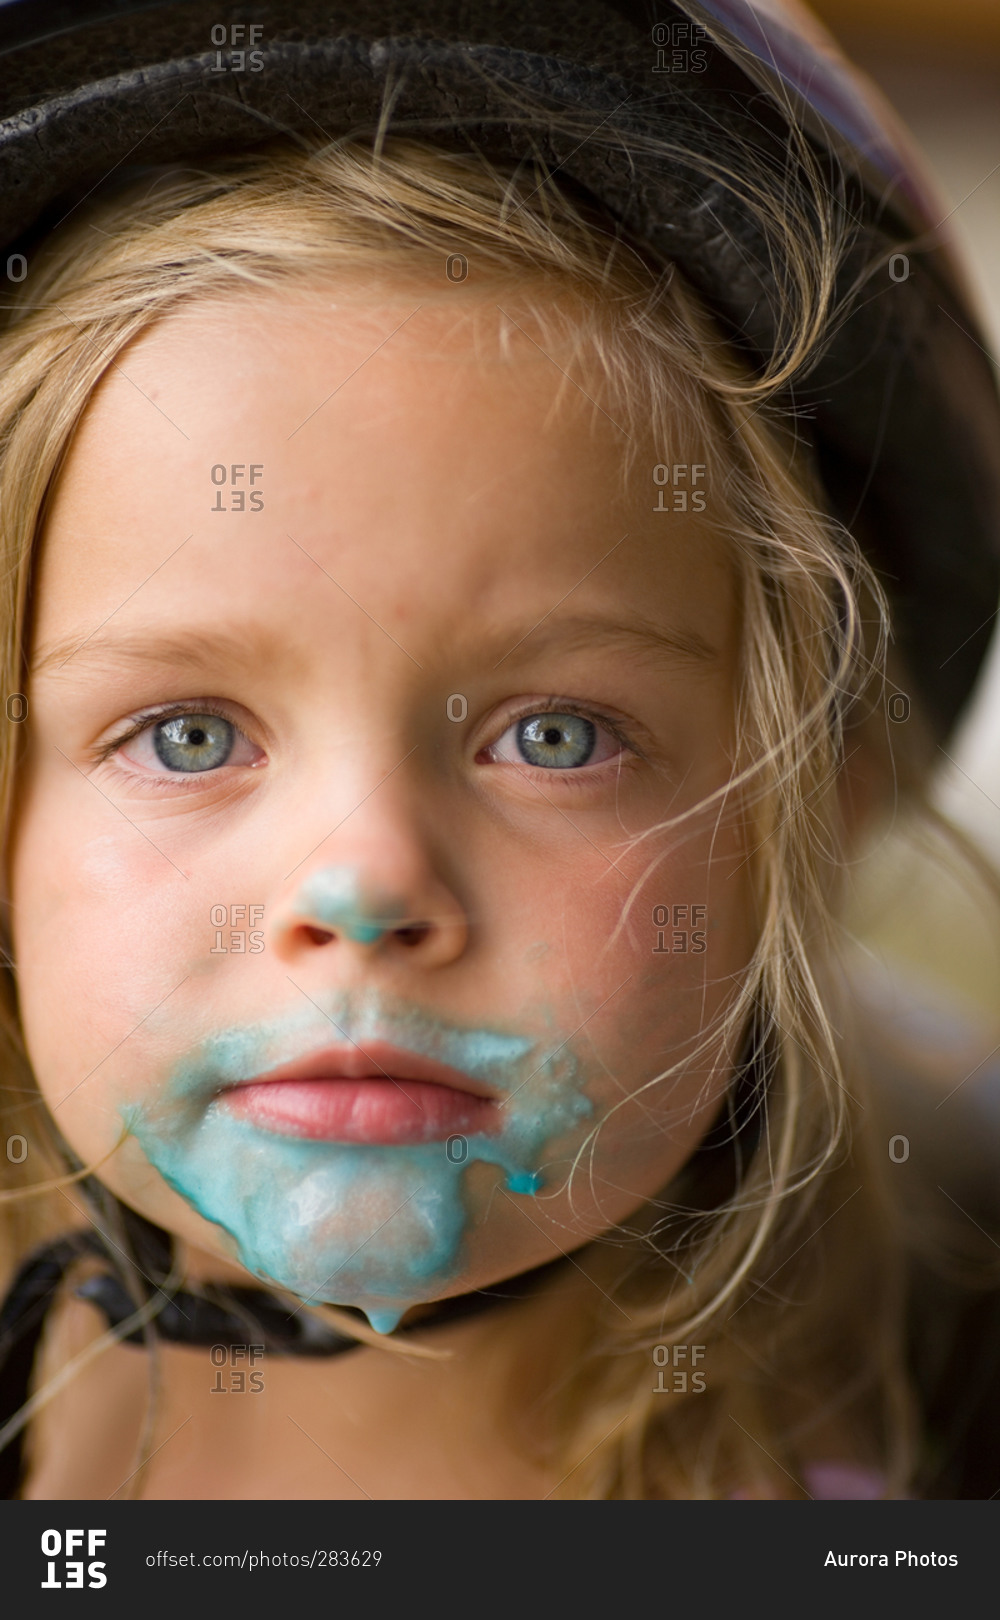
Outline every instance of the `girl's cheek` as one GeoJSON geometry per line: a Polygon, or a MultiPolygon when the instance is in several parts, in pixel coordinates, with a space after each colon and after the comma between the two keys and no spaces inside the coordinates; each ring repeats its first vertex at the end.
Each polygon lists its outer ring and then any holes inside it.
{"type": "Polygon", "coordinates": [[[199,907],[191,911],[190,883],[131,826],[105,831],[112,809],[106,806],[96,830],[80,829],[79,820],[27,804],[11,861],[12,929],[20,1011],[30,1057],[41,1089],[64,1130],[79,1120],[92,1148],[106,1146],[105,1133],[113,1129],[114,1102],[123,1085],[141,1085],[144,1067],[141,1056],[149,1041],[156,1009],[208,950],[208,927],[198,928],[199,907]]]}

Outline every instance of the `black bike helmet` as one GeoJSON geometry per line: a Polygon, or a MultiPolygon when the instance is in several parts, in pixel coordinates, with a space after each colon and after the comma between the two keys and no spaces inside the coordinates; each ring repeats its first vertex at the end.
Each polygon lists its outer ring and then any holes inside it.
{"type": "Polygon", "coordinates": [[[792,400],[800,431],[811,440],[832,513],[859,535],[893,603],[895,635],[934,733],[943,739],[970,693],[985,654],[1000,593],[1000,399],[976,318],[907,141],[874,88],[850,67],[815,21],[787,0],[630,0],[284,0],[116,0],[0,0],[0,269],[23,276],[37,233],[51,230],[106,179],[131,168],[245,149],[285,134],[334,137],[374,130],[389,99],[393,127],[515,159],[539,152],[656,257],[679,267],[734,344],[759,365],[779,342],[779,292],[760,227],[729,187],[633,157],[645,136],[679,132],[688,146],[711,156],[736,137],[787,165],[797,160],[789,126],[801,129],[854,231],[840,274],[849,310],[792,400]],[[577,114],[601,140],[569,136],[566,111],[577,114]],[[510,118],[511,97],[522,96],[528,120],[510,118]]]}

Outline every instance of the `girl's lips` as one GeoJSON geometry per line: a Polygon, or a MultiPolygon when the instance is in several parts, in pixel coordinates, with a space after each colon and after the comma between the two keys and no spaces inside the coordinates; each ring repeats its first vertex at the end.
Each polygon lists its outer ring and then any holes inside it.
{"type": "Polygon", "coordinates": [[[330,1048],[225,1090],[219,1099],[223,1106],[263,1130],[307,1139],[376,1145],[405,1145],[445,1139],[454,1134],[492,1134],[499,1126],[495,1095],[470,1076],[418,1054],[372,1040],[363,1051],[356,1046],[330,1048]]]}
{"type": "Polygon", "coordinates": [[[257,1126],[279,1134],[345,1143],[404,1145],[444,1139],[456,1134],[482,1134],[497,1130],[497,1109],[494,1103],[440,1084],[367,1078],[357,1080],[332,1076],[323,1080],[266,1082],[239,1086],[222,1094],[225,1107],[257,1126]]]}

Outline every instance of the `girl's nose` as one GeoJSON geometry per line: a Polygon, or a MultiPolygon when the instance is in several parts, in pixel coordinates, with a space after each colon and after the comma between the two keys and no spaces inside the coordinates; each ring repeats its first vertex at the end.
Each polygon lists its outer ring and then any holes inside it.
{"type": "Polygon", "coordinates": [[[355,865],[330,865],[310,870],[282,910],[272,931],[272,942],[287,959],[338,942],[362,949],[365,955],[390,951],[409,954],[423,966],[443,965],[461,955],[467,940],[468,929],[465,915],[455,896],[436,879],[421,883],[387,885],[378,881],[377,875],[355,865]]]}

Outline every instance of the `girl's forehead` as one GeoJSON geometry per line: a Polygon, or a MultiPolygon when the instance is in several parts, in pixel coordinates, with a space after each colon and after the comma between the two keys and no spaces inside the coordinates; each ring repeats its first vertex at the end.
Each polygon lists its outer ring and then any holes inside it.
{"type": "MultiPolygon", "coordinates": [[[[40,565],[39,626],[114,612],[131,589],[143,587],[127,618],[155,610],[193,612],[192,583],[207,597],[223,592],[229,612],[250,611],[260,592],[314,586],[324,573],[404,614],[429,610],[449,597],[499,617],[520,612],[529,594],[540,617],[571,590],[574,609],[584,611],[619,596],[634,607],[647,603],[651,582],[688,601],[705,640],[726,641],[729,610],[726,559],[716,537],[691,509],[664,512],[661,453],[651,443],[623,479],[632,434],[603,404],[597,374],[582,355],[565,355],[511,297],[499,308],[494,292],[455,301],[407,287],[366,291],[353,284],[279,293],[268,291],[182,308],[132,343],[108,370],[84,414],[50,506],[40,565]]],[[[690,492],[704,496],[706,465],[667,463],[690,492]]]]}
{"type": "Polygon", "coordinates": [[[314,281],[290,278],[287,285],[264,285],[194,298],[175,307],[132,341],[117,358],[119,366],[141,364],[166,378],[189,371],[194,357],[202,359],[205,369],[233,371],[241,365],[288,374],[290,353],[301,367],[320,369],[355,355],[355,368],[334,380],[337,391],[375,359],[392,360],[398,373],[416,367],[430,381],[436,372],[457,371],[471,387],[481,371],[481,381],[496,386],[508,375],[518,391],[535,386],[540,393],[556,393],[562,380],[567,401],[579,405],[602,390],[591,335],[600,329],[600,314],[551,280],[529,276],[519,282],[495,279],[470,287],[468,282],[446,291],[437,282],[415,277],[373,277],[367,280],[349,275],[314,281]],[[562,369],[569,360],[578,385],[562,369]]]}
{"type": "Polygon", "coordinates": [[[134,450],[140,447],[179,470],[197,473],[216,448],[246,432],[270,449],[278,472],[310,460],[319,468],[348,441],[354,454],[366,445],[391,479],[402,456],[412,462],[408,472],[440,470],[427,457],[436,442],[449,452],[449,484],[459,492],[466,467],[502,464],[513,496],[519,478],[537,461],[552,482],[571,469],[575,481],[616,480],[631,433],[602,407],[600,382],[585,352],[574,354],[571,378],[559,340],[523,308],[501,308],[492,297],[454,303],[414,291],[365,297],[353,286],[336,299],[313,293],[260,293],[229,302],[214,301],[177,310],[129,345],[106,372],[86,411],[77,439],[101,442],[101,461],[135,474],[134,450]]]}

